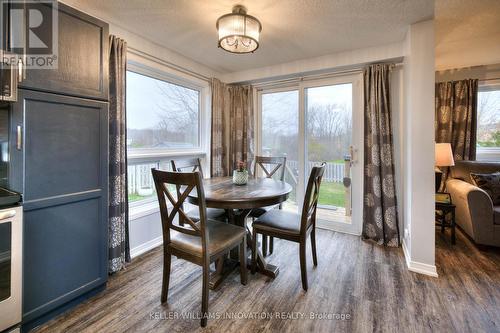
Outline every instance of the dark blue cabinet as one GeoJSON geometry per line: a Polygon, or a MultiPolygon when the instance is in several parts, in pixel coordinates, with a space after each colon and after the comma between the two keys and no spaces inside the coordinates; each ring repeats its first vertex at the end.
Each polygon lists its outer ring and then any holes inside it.
{"type": "Polygon", "coordinates": [[[107,279],[108,166],[108,103],[99,101],[20,89],[19,101],[13,108],[13,120],[23,124],[24,137],[21,151],[16,149],[17,160],[25,162],[19,175],[24,197],[24,271],[23,323],[34,322],[69,302],[105,284],[107,279]]]}
{"type": "Polygon", "coordinates": [[[108,180],[108,25],[100,21],[65,5],[59,3],[59,68],[52,70],[27,70],[27,77],[19,90],[18,101],[10,107],[10,150],[9,187],[23,193],[24,223],[23,284],[23,332],[39,325],[104,288],[107,280],[108,180]]]}

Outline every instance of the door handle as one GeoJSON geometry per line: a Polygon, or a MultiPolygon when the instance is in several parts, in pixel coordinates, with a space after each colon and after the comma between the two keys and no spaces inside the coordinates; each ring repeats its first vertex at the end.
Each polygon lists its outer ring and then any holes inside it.
{"type": "Polygon", "coordinates": [[[17,125],[16,134],[16,149],[18,150],[22,150],[23,143],[22,134],[22,127],[21,125],[17,125]]]}
{"type": "Polygon", "coordinates": [[[16,211],[14,210],[7,210],[9,211],[0,212],[0,220],[8,219],[14,217],[16,215],[16,211]]]}
{"type": "Polygon", "coordinates": [[[352,144],[349,148],[351,160],[350,158],[350,164],[351,166],[357,163],[357,159],[355,158],[355,154],[357,151],[357,150],[352,144]]]}

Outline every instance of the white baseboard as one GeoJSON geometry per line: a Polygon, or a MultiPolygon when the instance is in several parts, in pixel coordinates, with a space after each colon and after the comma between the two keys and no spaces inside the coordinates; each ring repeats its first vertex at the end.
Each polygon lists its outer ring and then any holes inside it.
{"type": "Polygon", "coordinates": [[[431,265],[418,262],[412,261],[406,245],[404,240],[403,238],[402,246],[408,269],[413,272],[430,276],[434,277],[438,277],[437,270],[435,265],[431,265]]]}
{"type": "Polygon", "coordinates": [[[131,258],[134,258],[142,254],[159,246],[163,244],[163,238],[164,237],[160,236],[140,245],[136,247],[131,249],[130,252],[131,258]]]}

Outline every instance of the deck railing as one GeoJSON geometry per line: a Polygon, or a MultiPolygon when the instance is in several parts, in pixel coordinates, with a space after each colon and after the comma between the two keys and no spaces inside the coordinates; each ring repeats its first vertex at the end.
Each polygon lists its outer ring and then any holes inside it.
{"type": "MultiPolygon", "coordinates": [[[[128,194],[137,194],[142,196],[152,194],[154,186],[151,175],[151,167],[157,167],[157,163],[149,163],[145,164],[128,165],[128,194]]],[[[327,163],[323,179],[323,181],[330,182],[342,182],[344,178],[345,163],[327,163]]],[[[287,172],[291,180],[297,184],[298,180],[298,161],[288,160],[287,163],[287,172]]],[[[308,170],[312,169],[313,166],[320,164],[320,162],[308,162],[308,170]]]]}

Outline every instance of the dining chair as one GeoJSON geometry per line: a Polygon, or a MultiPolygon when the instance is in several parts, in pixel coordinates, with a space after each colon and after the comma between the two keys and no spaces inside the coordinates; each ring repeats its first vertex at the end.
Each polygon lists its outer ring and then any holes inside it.
{"type": "MultiPolygon", "coordinates": [[[[198,158],[191,158],[189,159],[171,160],[172,170],[178,172],[183,172],[185,171],[190,172],[199,171],[203,179],[203,172],[201,164],[201,160],[198,158]]],[[[224,222],[226,221],[227,217],[226,211],[222,209],[212,208],[207,208],[207,218],[212,219],[218,220],[224,222]]],[[[195,208],[188,211],[187,214],[190,218],[195,220],[199,220],[198,211],[199,209],[195,208]]],[[[180,221],[180,225],[184,224],[183,218],[181,216],[180,221]]],[[[177,195],[179,195],[179,188],[177,188],[177,195]]]]}
{"type": "Polygon", "coordinates": [[[316,244],[315,238],[316,218],[316,213],[320,187],[326,163],[322,163],[321,166],[316,166],[312,168],[308,182],[301,215],[291,212],[273,209],[260,216],[253,224],[252,257],[252,275],[256,271],[256,238],[257,234],[261,234],[299,243],[299,251],[302,286],[306,292],[308,288],[306,258],[306,246],[307,238],[310,234],[313,260],[314,266],[317,266],[316,244]]]}
{"type": "Polygon", "coordinates": [[[201,173],[197,171],[188,173],[170,172],[151,169],[159,202],[163,234],[163,241],[164,261],[161,300],[162,304],[167,301],[170,273],[171,259],[172,255],[198,265],[202,266],[202,311],[201,327],[206,326],[208,316],[209,282],[210,264],[228,254],[234,247],[239,246],[240,275],[241,284],[246,285],[247,281],[246,252],[246,230],[242,227],[211,220],[207,218],[204,192],[201,173]],[[182,205],[192,190],[196,190],[199,201],[199,221],[194,221],[183,211],[182,205]],[[181,188],[180,196],[176,199],[167,185],[174,185],[181,188]],[[184,226],[175,223],[175,217],[183,216],[185,222],[184,226]]]}
{"type": "MultiPolygon", "coordinates": [[[[274,175],[277,174],[279,180],[284,181],[285,174],[286,168],[286,157],[275,157],[259,156],[255,156],[253,168],[253,173],[254,177],[257,177],[257,167],[260,167],[264,174],[265,178],[273,178],[274,175]]],[[[278,205],[270,206],[253,209],[249,215],[253,219],[255,219],[266,213],[268,211],[277,207],[282,210],[282,204],[278,205]]],[[[266,235],[262,235],[262,253],[265,257],[267,254],[267,247],[268,243],[266,235]]],[[[272,254],[274,246],[274,241],[273,237],[269,237],[269,253],[272,254]]]]}

